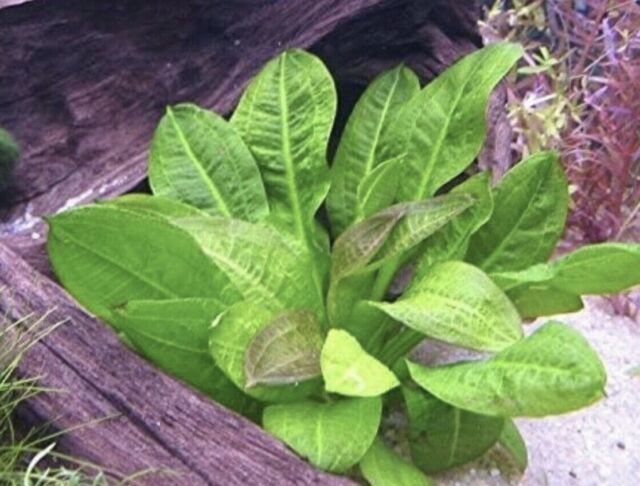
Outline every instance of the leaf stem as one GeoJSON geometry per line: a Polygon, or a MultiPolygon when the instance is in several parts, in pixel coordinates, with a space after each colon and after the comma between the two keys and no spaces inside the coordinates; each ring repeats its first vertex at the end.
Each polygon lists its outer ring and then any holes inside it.
{"type": "Polygon", "coordinates": [[[394,278],[401,261],[400,258],[394,258],[382,267],[379,271],[376,277],[370,296],[371,300],[378,301],[382,301],[386,296],[389,288],[394,278]]]}
{"type": "Polygon", "coordinates": [[[383,350],[380,357],[381,361],[388,366],[394,366],[396,362],[407,354],[423,340],[425,339],[425,336],[417,332],[407,328],[405,331],[397,335],[389,341],[388,345],[383,350]]]}

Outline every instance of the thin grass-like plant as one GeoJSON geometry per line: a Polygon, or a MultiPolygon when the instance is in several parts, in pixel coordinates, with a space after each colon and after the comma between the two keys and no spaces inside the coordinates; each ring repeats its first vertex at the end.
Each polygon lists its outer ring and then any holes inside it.
{"type": "MultiPolygon", "coordinates": [[[[142,471],[138,474],[124,478],[116,473],[101,470],[98,466],[62,453],[56,450],[57,441],[63,435],[71,431],[44,432],[44,428],[18,430],[15,426],[15,411],[22,403],[42,393],[61,393],[65,391],[45,388],[38,384],[38,377],[22,378],[17,373],[19,363],[27,351],[35,344],[62,324],[45,325],[48,315],[37,318],[31,314],[16,321],[0,327],[0,485],[7,486],[100,486],[133,484],[138,477],[154,472],[149,470],[142,471]],[[67,466],[52,465],[61,463],[67,466]]],[[[104,417],[88,423],[78,425],[77,428],[91,426],[112,417],[104,417]]]]}

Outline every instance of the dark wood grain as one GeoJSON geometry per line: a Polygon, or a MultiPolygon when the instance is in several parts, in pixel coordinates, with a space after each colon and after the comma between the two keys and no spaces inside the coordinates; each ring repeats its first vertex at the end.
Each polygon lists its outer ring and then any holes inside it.
{"type": "Polygon", "coordinates": [[[60,447],[122,476],[149,469],[167,472],[151,474],[140,480],[140,484],[163,485],[349,485],[349,481],[316,471],[255,425],[161,373],[122,345],[108,327],[85,313],[54,283],[34,270],[4,245],[0,244],[0,286],[7,289],[0,293],[0,309],[9,320],[27,315],[46,316],[45,327],[61,323],[54,331],[34,346],[21,362],[19,373],[23,376],[40,376],[40,385],[62,392],[42,394],[31,400],[22,411],[32,421],[50,422],[58,429],[80,427],[62,437],[60,447]]]}
{"type": "Polygon", "coordinates": [[[426,80],[480,43],[475,25],[479,9],[468,0],[325,0],[267,1],[189,0],[181,2],[147,2],[140,0],[39,0],[0,10],[0,123],[14,133],[24,149],[11,185],[0,197],[0,239],[44,270],[41,246],[46,233],[41,217],[75,205],[122,194],[138,184],[146,175],[147,148],[153,129],[166,105],[187,99],[227,114],[233,107],[246,83],[265,61],[289,46],[311,48],[326,61],[342,88],[341,120],[366,82],[383,69],[401,62],[408,63],[426,80]]]}

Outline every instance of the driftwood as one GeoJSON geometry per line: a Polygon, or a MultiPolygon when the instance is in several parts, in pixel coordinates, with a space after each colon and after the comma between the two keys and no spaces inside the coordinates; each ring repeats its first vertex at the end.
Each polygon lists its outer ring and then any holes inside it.
{"type": "Polygon", "coordinates": [[[0,124],[16,134],[24,153],[8,190],[2,195],[0,214],[0,283],[7,288],[0,296],[0,308],[9,318],[56,309],[46,318],[49,323],[68,320],[27,353],[19,372],[25,376],[41,376],[41,385],[69,392],[43,395],[29,401],[20,414],[27,423],[48,422],[60,430],[110,416],[117,417],[71,431],[59,442],[60,449],[122,475],[150,468],[174,471],[178,476],[156,475],[141,479],[139,483],[191,485],[350,484],[345,480],[319,473],[252,424],[162,374],[126,349],[108,328],[86,314],[47,276],[48,265],[42,246],[47,233],[41,217],[72,206],[144,188],[147,146],[154,127],[166,105],[187,99],[228,114],[250,77],[270,58],[286,47],[309,47],[326,61],[339,85],[341,95],[337,131],[364,85],[380,70],[404,61],[427,80],[480,43],[476,30],[478,7],[467,0],[187,0],[180,2],[153,2],[137,0],[39,0],[0,10],[0,124]]]}

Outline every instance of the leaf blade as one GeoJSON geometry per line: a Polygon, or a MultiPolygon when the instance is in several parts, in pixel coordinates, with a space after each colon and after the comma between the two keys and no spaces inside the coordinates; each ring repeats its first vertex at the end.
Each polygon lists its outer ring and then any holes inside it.
{"type": "Polygon", "coordinates": [[[498,442],[501,447],[505,451],[521,473],[524,473],[528,465],[528,454],[526,444],[515,423],[510,419],[506,419],[504,427],[500,435],[498,442]]]}
{"type": "Polygon", "coordinates": [[[199,297],[205,298],[212,297],[228,304],[234,303],[239,296],[236,289],[226,277],[207,257],[189,234],[158,217],[144,214],[107,204],[83,207],[57,215],[47,221],[50,227],[47,249],[54,271],[64,285],[80,303],[97,315],[109,321],[112,314],[112,309],[131,300],[165,299],[199,297]]]}
{"type": "Polygon", "coordinates": [[[269,212],[265,189],[256,163],[249,150],[233,127],[215,113],[200,108],[195,105],[186,103],[168,107],[156,130],[151,144],[149,167],[149,181],[154,194],[180,200],[214,215],[256,221],[264,218],[269,212]]]}
{"type": "Polygon", "coordinates": [[[494,194],[494,211],[491,218],[472,238],[466,260],[489,272],[521,270],[538,263],[544,262],[549,258],[564,230],[569,201],[567,179],[555,153],[542,152],[530,157],[510,170],[500,183],[496,186],[494,194]]]}
{"type": "Polygon", "coordinates": [[[387,446],[384,443],[382,439],[377,437],[367,453],[362,459],[359,465],[364,478],[373,486],[432,486],[435,484],[417,468],[412,464],[402,458],[387,446]]]}
{"type": "Polygon", "coordinates": [[[307,310],[295,310],[281,313],[255,335],[246,350],[244,367],[247,387],[252,387],[259,384],[266,385],[279,385],[295,383],[313,378],[321,374],[320,363],[320,353],[323,341],[320,326],[314,314],[307,310]]]}
{"type": "Polygon", "coordinates": [[[245,369],[245,362],[247,350],[259,332],[276,319],[281,313],[252,302],[240,302],[230,308],[216,319],[209,333],[209,351],[216,364],[237,387],[252,397],[265,402],[288,402],[298,400],[307,396],[319,388],[320,380],[309,379],[299,384],[267,385],[249,384],[245,369]]]}
{"type": "Polygon", "coordinates": [[[474,203],[472,196],[465,194],[441,196],[416,203],[403,203],[392,206],[351,227],[336,240],[332,257],[332,279],[338,280],[344,277],[373,270],[380,267],[385,263],[412,248],[439,229],[474,203]]]}
{"type": "Polygon", "coordinates": [[[326,391],[354,397],[372,397],[381,395],[400,384],[397,378],[388,368],[366,352],[354,337],[345,331],[332,329],[328,334],[320,356],[320,363],[326,391]]]}
{"type": "Polygon", "coordinates": [[[184,230],[193,237],[210,259],[219,267],[242,294],[243,298],[278,311],[299,307],[313,310],[322,322],[324,319],[323,296],[309,272],[311,265],[310,256],[301,249],[299,244],[285,233],[281,234],[274,228],[233,219],[201,217],[187,217],[172,220],[173,224],[184,230]]]}
{"type": "Polygon", "coordinates": [[[481,456],[496,443],[503,428],[504,419],[476,414],[451,406],[420,390],[416,390],[406,386],[402,389],[410,425],[409,437],[412,456],[416,464],[428,473],[436,473],[468,462],[481,456]]]}
{"type": "Polygon", "coordinates": [[[160,368],[200,390],[224,405],[243,413],[251,403],[250,399],[239,392],[220,370],[215,365],[208,352],[208,333],[212,320],[227,307],[215,299],[198,299],[189,298],[168,300],[134,300],[114,310],[114,326],[127,337],[141,354],[160,368]]]}
{"type": "Polygon", "coordinates": [[[486,361],[461,363],[434,368],[427,368],[408,362],[410,374],[419,385],[440,399],[457,407],[477,413],[489,415],[514,417],[523,416],[537,417],[568,412],[592,404],[603,396],[606,374],[600,359],[582,336],[565,325],[553,321],[547,323],[532,335],[486,361]]]}
{"type": "Polygon", "coordinates": [[[380,397],[374,398],[357,398],[345,399],[331,403],[301,402],[290,404],[268,406],[265,410],[263,417],[263,427],[271,434],[283,441],[299,454],[309,459],[312,464],[324,470],[335,472],[343,472],[359,462],[374,441],[379,427],[382,407],[380,397]],[[350,429],[350,440],[345,443],[343,432],[350,429]]]}
{"type": "Polygon", "coordinates": [[[517,342],[523,334],[518,313],[507,297],[484,272],[471,265],[456,260],[435,265],[428,274],[412,283],[403,297],[391,303],[369,303],[409,327],[430,337],[456,345],[487,351],[499,351],[517,342]]]}
{"type": "Polygon", "coordinates": [[[260,168],[271,208],[276,217],[282,220],[286,227],[310,249],[314,249],[313,218],[329,189],[329,170],[326,160],[326,151],[337,103],[333,81],[324,64],[316,57],[301,50],[294,49],[284,52],[266,65],[250,84],[240,101],[231,121],[252,152],[260,168]]]}
{"type": "MultiPolygon", "coordinates": [[[[419,82],[416,75],[407,67],[399,66],[378,76],[367,88],[354,107],[342,135],[331,170],[331,188],[328,195],[327,204],[332,228],[335,235],[342,233],[348,226],[368,215],[367,206],[363,205],[358,196],[363,181],[380,165],[399,156],[383,152],[384,136],[403,104],[419,90],[419,82]]],[[[377,205],[376,210],[383,209],[377,205]]]]}
{"type": "Polygon", "coordinates": [[[498,43],[486,47],[464,57],[426,86],[408,105],[402,116],[405,120],[398,125],[398,138],[406,148],[407,155],[400,193],[400,200],[405,201],[422,199],[431,196],[444,184],[462,172],[474,159],[480,150],[485,137],[485,109],[491,91],[522,55],[522,47],[516,44],[498,43]]]}

